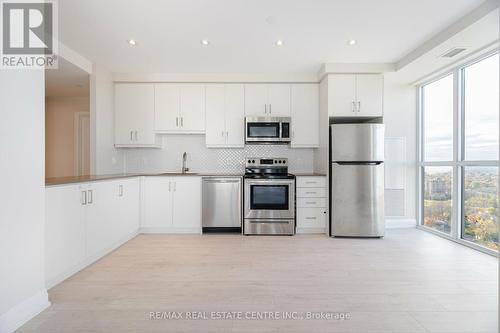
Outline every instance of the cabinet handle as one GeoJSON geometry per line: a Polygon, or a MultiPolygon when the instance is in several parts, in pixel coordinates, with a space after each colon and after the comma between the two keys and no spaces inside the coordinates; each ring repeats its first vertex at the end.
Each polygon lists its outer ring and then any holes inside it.
{"type": "Polygon", "coordinates": [[[315,194],[317,192],[306,192],[306,194],[315,194]]]}
{"type": "Polygon", "coordinates": [[[273,105],[269,104],[269,114],[272,114],[272,106],[273,105]]]}
{"type": "Polygon", "coordinates": [[[226,139],[228,136],[228,131],[226,131],[226,139]]]}
{"type": "Polygon", "coordinates": [[[171,192],[171,183],[173,182],[169,182],[169,184],[168,191],[171,192]]]}
{"type": "Polygon", "coordinates": [[[81,203],[82,205],[86,205],[87,203],[87,192],[85,191],[81,191],[81,203]]]}
{"type": "Polygon", "coordinates": [[[265,104],[265,114],[267,114],[267,104],[265,104]]]}
{"type": "Polygon", "coordinates": [[[314,181],[307,181],[304,183],[309,184],[316,184],[316,182],[314,181]]]}
{"type": "Polygon", "coordinates": [[[358,105],[357,112],[360,112],[361,104],[361,103],[359,100],[357,103],[358,105]]]}
{"type": "Polygon", "coordinates": [[[180,118],[176,117],[176,127],[180,126],[178,124],[178,119],[180,118]]]}
{"type": "Polygon", "coordinates": [[[356,105],[354,101],[352,101],[352,112],[356,112],[355,105],[356,105]]]}
{"type": "Polygon", "coordinates": [[[316,204],[316,202],[306,202],[306,204],[316,204]]]}
{"type": "Polygon", "coordinates": [[[134,140],[133,139],[133,131],[130,131],[130,141],[134,140]]]}
{"type": "Polygon", "coordinates": [[[88,204],[92,204],[93,202],[93,190],[89,190],[87,191],[88,193],[88,204]]]}
{"type": "Polygon", "coordinates": [[[135,131],[135,141],[138,141],[138,131],[135,131]]]}
{"type": "Polygon", "coordinates": [[[179,118],[181,119],[181,127],[183,127],[183,117],[179,118]]]}
{"type": "Polygon", "coordinates": [[[221,136],[224,137],[224,131],[221,131],[221,136]]]}
{"type": "Polygon", "coordinates": [[[306,217],[307,220],[316,220],[316,217],[306,217]]]}
{"type": "Polygon", "coordinates": [[[122,197],[123,195],[123,185],[119,185],[119,196],[122,197]]]}
{"type": "Polygon", "coordinates": [[[176,182],[173,182],[174,185],[173,190],[175,193],[176,191],[176,182]]]}

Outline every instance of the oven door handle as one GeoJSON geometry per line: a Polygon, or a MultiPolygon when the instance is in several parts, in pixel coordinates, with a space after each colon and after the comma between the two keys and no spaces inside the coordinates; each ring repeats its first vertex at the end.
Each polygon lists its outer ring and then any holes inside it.
{"type": "Polygon", "coordinates": [[[295,180],[282,180],[272,179],[268,179],[266,180],[245,180],[245,183],[249,185],[258,185],[265,184],[270,186],[277,185],[293,185],[295,182],[295,180]]]}

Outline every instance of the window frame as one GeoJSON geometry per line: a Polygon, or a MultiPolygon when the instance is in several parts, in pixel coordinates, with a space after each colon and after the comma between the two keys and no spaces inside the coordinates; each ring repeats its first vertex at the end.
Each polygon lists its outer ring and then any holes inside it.
{"type": "Polygon", "coordinates": [[[430,232],[439,236],[494,256],[499,256],[499,252],[466,240],[462,238],[465,214],[464,209],[464,186],[465,168],[470,166],[495,167],[500,168],[499,160],[473,160],[465,161],[465,114],[464,101],[465,97],[464,90],[464,72],[465,68],[481,61],[496,54],[500,54],[500,49],[496,48],[480,55],[418,84],[416,89],[417,99],[417,158],[418,162],[417,169],[417,228],[430,232]],[[449,75],[453,75],[453,161],[425,161],[425,132],[424,87],[449,75]],[[424,167],[441,166],[452,167],[452,205],[451,228],[450,234],[440,232],[424,225],[424,167]]]}

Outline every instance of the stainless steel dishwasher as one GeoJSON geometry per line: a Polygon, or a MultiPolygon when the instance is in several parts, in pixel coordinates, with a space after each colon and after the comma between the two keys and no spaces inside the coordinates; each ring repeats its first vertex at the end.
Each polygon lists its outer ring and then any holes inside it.
{"type": "Polygon", "coordinates": [[[202,222],[203,232],[241,232],[242,216],[242,177],[236,176],[227,176],[223,177],[217,176],[215,177],[203,177],[202,196],[202,222]]]}

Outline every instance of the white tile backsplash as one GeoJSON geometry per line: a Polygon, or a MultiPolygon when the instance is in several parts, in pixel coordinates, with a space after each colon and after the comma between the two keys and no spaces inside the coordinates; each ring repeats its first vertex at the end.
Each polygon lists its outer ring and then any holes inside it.
{"type": "Polygon", "coordinates": [[[287,145],[248,145],[243,148],[206,148],[204,135],[165,135],[161,137],[163,144],[163,149],[143,148],[137,148],[125,149],[125,173],[146,172],[181,171],[183,151],[188,153],[187,164],[191,171],[198,172],[231,173],[244,173],[244,161],[246,157],[284,157],[289,159],[289,172],[294,173],[304,173],[313,172],[313,155],[314,149],[292,149],[287,145]]]}

